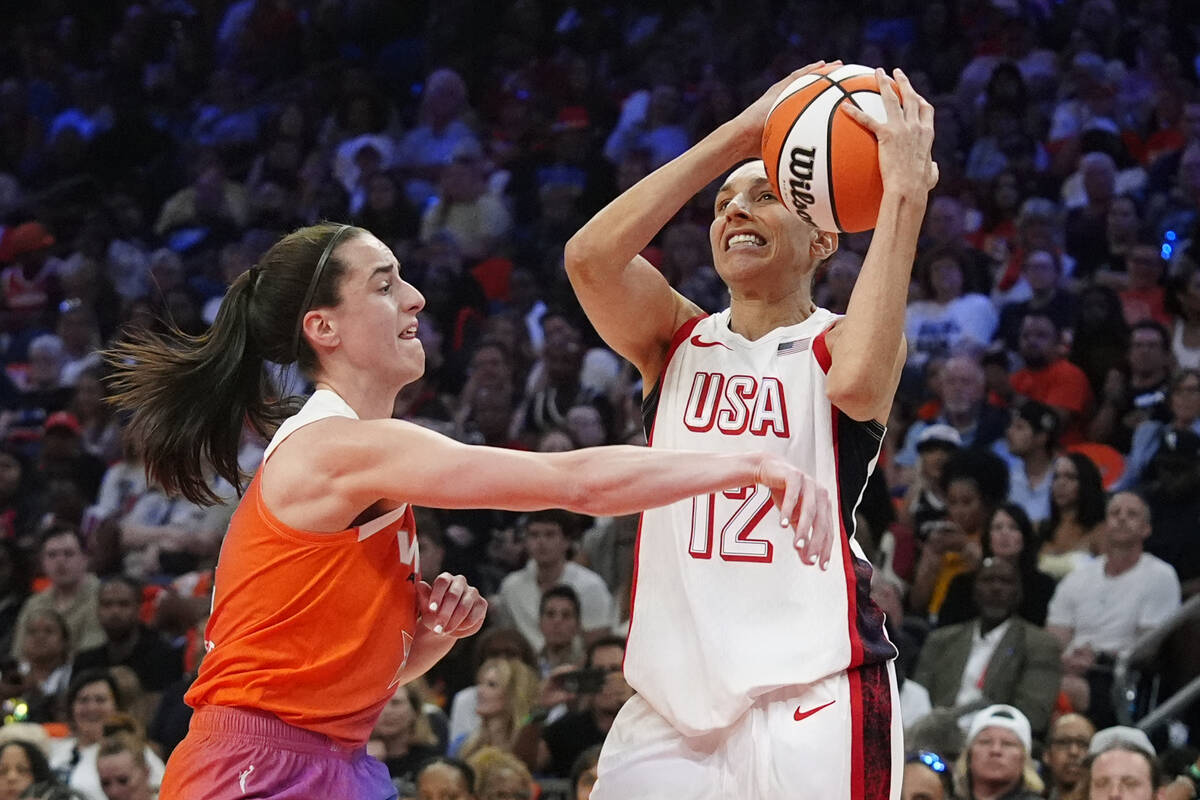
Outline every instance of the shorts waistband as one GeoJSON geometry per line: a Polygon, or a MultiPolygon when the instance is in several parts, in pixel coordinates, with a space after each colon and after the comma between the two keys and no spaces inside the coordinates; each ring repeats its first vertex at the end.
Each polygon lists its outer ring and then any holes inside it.
{"type": "Polygon", "coordinates": [[[207,705],[195,710],[190,723],[190,729],[199,732],[228,734],[233,737],[250,737],[267,740],[281,749],[309,753],[329,755],[347,761],[353,760],[365,754],[365,746],[348,747],[322,734],[296,727],[266,712],[241,708],[207,705]]]}

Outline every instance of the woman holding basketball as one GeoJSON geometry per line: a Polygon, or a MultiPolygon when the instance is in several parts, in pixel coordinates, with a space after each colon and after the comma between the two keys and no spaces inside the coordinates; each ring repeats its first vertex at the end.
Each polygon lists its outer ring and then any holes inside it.
{"type": "MultiPolygon", "coordinates": [[[[660,797],[767,799],[880,800],[900,797],[902,732],[892,661],[896,651],[884,634],[882,614],[869,597],[871,567],[853,538],[855,508],[874,465],[906,352],[902,329],[912,261],[929,191],[938,177],[931,155],[934,113],[901,73],[874,72],[886,124],[843,102],[852,119],[876,136],[883,189],[872,242],[843,318],[812,304],[812,280],[817,267],[837,249],[838,237],[788,210],[772,188],[759,155],[766,118],[776,99],[796,78],[826,66],[821,61],[782,80],[741,114],[619,196],[578,232],[566,246],[566,268],[583,307],[602,338],[640,370],[645,388],[644,413],[653,449],[664,446],[730,453],[766,447],[812,475],[831,497],[839,541],[816,563],[795,556],[758,514],[765,500],[759,492],[716,493],[644,512],[640,545],[625,677],[638,693],[622,708],[604,745],[593,799],[606,800],[660,797]],[[659,272],[638,255],[691,197],[743,160],[726,178],[717,195],[710,235],[714,266],[730,290],[731,308],[710,316],[670,287],[659,272]]],[[[809,206],[808,219],[822,218],[809,206]]]]}
{"type": "MultiPolygon", "coordinates": [[[[213,610],[205,635],[207,654],[186,700],[197,709],[188,736],[171,756],[161,798],[206,798],[395,797],[385,768],[363,751],[376,719],[397,685],[423,673],[458,639],[475,633],[483,623],[486,604],[461,576],[439,575],[430,585],[421,579],[411,504],[449,508],[486,507],[521,510],[560,506],[591,514],[615,515],[701,493],[759,483],[768,485],[786,523],[806,531],[814,525],[816,490],[804,475],[780,459],[752,454],[716,458],[622,446],[544,455],[463,445],[389,416],[398,390],[422,374],[425,354],[415,335],[424,298],[402,279],[393,253],[369,232],[351,226],[324,224],[290,233],[274,245],[256,266],[234,281],[209,332],[198,337],[145,335],[117,346],[107,355],[116,370],[117,404],[131,412],[150,475],[168,490],[198,502],[212,501],[207,466],[241,489],[236,450],[244,422],[272,439],[230,523],[216,571],[213,610]],[[268,395],[263,360],[297,364],[318,388],[302,409],[268,395]]],[[[828,519],[817,519],[818,534],[832,533],[828,519]]]]}

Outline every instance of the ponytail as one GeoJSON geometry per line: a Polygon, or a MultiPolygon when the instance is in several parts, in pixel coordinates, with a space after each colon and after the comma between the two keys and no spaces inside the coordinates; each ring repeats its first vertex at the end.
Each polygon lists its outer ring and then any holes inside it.
{"type": "Polygon", "coordinates": [[[264,363],[297,364],[301,373],[311,377],[319,368],[316,354],[299,331],[304,314],[311,308],[336,306],[340,301],[339,287],[347,268],[338,256],[339,243],[367,233],[359,228],[326,222],[293,231],[274,244],[256,265],[233,281],[208,332],[193,337],[172,326],[166,335],[142,332],[117,343],[103,355],[113,370],[111,403],[132,415],[131,432],[142,446],[148,475],[169,493],[178,493],[196,504],[211,505],[222,501],[211,488],[205,467],[209,465],[241,494],[244,480],[237,459],[242,429],[247,423],[264,438],[270,438],[281,423],[300,408],[299,398],[277,398],[264,363]]]}
{"type": "Polygon", "coordinates": [[[246,421],[263,436],[269,437],[295,405],[263,399],[271,390],[263,359],[250,343],[248,320],[254,270],[241,274],[231,285],[209,330],[192,337],[173,327],[166,336],[144,331],[116,344],[104,355],[114,371],[110,381],[115,394],[111,400],[119,409],[132,413],[131,432],[141,443],[148,475],[169,493],[179,493],[193,503],[212,506],[222,500],[212,489],[204,468],[208,463],[241,494],[244,477],[237,462],[241,433],[246,421]]]}

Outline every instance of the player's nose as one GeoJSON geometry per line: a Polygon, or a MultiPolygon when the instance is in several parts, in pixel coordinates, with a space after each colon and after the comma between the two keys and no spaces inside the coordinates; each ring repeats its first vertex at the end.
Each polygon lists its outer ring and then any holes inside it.
{"type": "Polygon", "coordinates": [[[738,193],[729,199],[725,207],[724,212],[727,218],[749,217],[748,204],[744,193],[738,193]]]}

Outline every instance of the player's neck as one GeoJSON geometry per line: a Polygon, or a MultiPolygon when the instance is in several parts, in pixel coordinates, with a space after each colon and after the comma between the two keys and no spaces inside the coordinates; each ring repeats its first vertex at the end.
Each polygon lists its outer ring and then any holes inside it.
{"type": "Polygon", "coordinates": [[[809,318],[817,309],[808,290],[798,290],[782,297],[775,297],[752,294],[733,294],[729,324],[731,330],[752,342],[779,328],[797,324],[809,318]]]}
{"type": "Polygon", "coordinates": [[[350,406],[361,420],[386,419],[392,417],[395,393],[381,392],[377,384],[371,385],[370,381],[356,380],[351,376],[324,376],[314,382],[314,388],[332,391],[350,406]]]}

